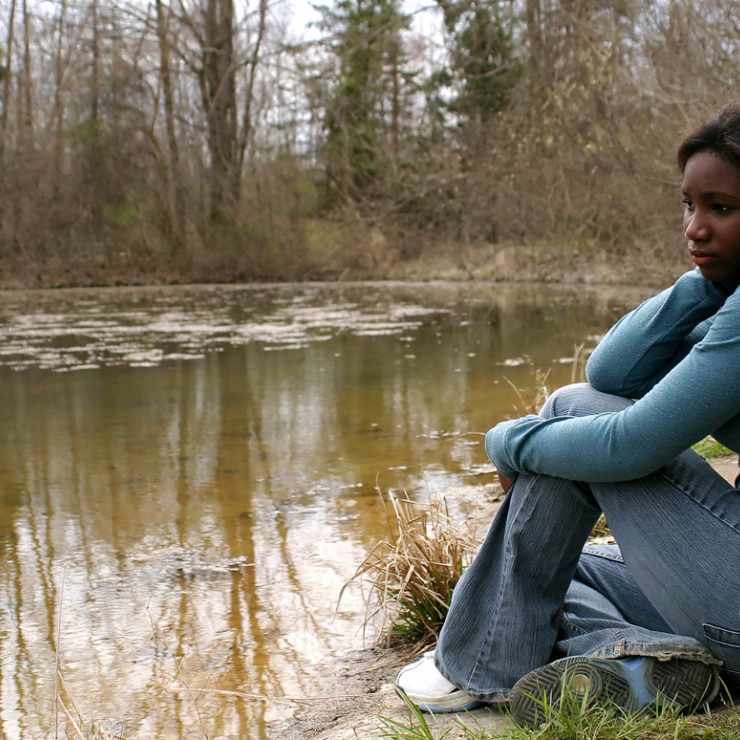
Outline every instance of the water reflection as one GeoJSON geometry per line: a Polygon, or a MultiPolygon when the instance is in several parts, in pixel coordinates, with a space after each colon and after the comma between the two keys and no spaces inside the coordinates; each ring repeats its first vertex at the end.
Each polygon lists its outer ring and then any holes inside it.
{"type": "Polygon", "coordinates": [[[325,286],[142,289],[0,295],[0,402],[0,585],[7,608],[0,613],[0,734],[9,737],[52,735],[67,722],[53,702],[58,693],[72,712],[133,737],[269,737],[269,722],[289,716],[294,706],[285,698],[315,695],[339,654],[361,645],[362,595],[348,591],[335,618],[336,595],[370,547],[387,532],[375,488],[425,496],[454,489],[450,507],[457,512],[492,490],[492,475],[481,446],[483,432],[519,402],[513,386],[531,387],[534,367],[550,368],[552,386],[569,381],[572,367],[559,361],[603,330],[630,299],[605,293],[478,285],[353,285],[325,286]]]}

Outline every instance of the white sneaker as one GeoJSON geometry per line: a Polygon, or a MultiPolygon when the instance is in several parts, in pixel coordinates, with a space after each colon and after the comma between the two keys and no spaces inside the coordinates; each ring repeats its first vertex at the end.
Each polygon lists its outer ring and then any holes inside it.
{"type": "Polygon", "coordinates": [[[464,691],[457,688],[442,675],[435,665],[433,652],[428,652],[415,662],[406,666],[399,671],[395,681],[395,688],[398,693],[404,695],[421,710],[435,713],[454,712],[470,710],[478,706],[482,703],[464,691]]]}

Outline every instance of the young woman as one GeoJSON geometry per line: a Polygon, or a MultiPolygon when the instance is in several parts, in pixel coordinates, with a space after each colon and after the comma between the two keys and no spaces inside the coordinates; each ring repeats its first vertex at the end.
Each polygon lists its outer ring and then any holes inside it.
{"type": "Polygon", "coordinates": [[[508,493],[477,556],[458,583],[436,650],[398,672],[396,688],[425,711],[457,711],[484,703],[508,703],[515,720],[537,722],[543,696],[554,702],[565,689],[611,700],[627,711],[637,711],[661,699],[689,707],[714,698],[721,677],[731,686],[740,679],[740,491],[729,484],[689,447],[709,433],[734,451],[740,451],[740,201],[740,105],[729,105],[683,141],[678,152],[684,206],[684,230],[695,269],[621,319],[602,340],[587,363],[587,383],[569,386],[551,395],[540,414],[498,424],[486,434],[486,450],[508,493]],[[603,511],[618,546],[583,547],[593,525],[603,511]]]}

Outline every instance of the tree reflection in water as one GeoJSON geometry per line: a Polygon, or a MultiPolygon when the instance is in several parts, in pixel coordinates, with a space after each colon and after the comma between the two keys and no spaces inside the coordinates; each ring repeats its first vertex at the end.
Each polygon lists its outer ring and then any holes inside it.
{"type": "Polygon", "coordinates": [[[571,367],[562,361],[578,343],[592,346],[595,336],[638,298],[612,292],[482,284],[356,285],[275,287],[187,288],[1,294],[0,299],[0,486],[0,585],[7,608],[0,613],[0,734],[9,737],[37,736],[55,729],[56,664],[64,678],[58,689],[67,706],[133,737],[233,736],[267,738],[269,722],[289,716],[295,706],[284,698],[315,695],[343,652],[362,646],[363,597],[350,588],[335,616],[337,594],[373,544],[387,534],[376,487],[422,497],[454,490],[448,501],[453,514],[486,495],[494,481],[481,445],[483,432],[517,404],[512,385],[527,387],[536,368],[550,368],[552,386],[570,381],[571,367]],[[266,697],[250,700],[214,690],[266,697]]]}

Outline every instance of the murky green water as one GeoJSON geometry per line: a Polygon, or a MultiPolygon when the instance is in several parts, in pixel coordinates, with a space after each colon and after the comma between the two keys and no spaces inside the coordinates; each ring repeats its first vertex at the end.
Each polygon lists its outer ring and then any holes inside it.
{"type": "Polygon", "coordinates": [[[70,713],[129,737],[271,738],[270,727],[289,718],[297,705],[285,699],[320,695],[343,655],[362,646],[363,599],[357,589],[348,589],[335,616],[338,592],[368,551],[388,531],[376,490],[403,491],[416,498],[445,493],[452,512],[460,515],[491,492],[494,478],[482,448],[482,434],[520,402],[513,387],[531,389],[534,368],[550,369],[550,387],[571,381],[575,346],[593,347],[596,337],[639,295],[594,290],[470,284],[380,285],[326,285],[99,290],[0,294],[0,599],[0,736],[12,737],[52,736],[68,723],[54,696],[60,696],[70,713]]]}

